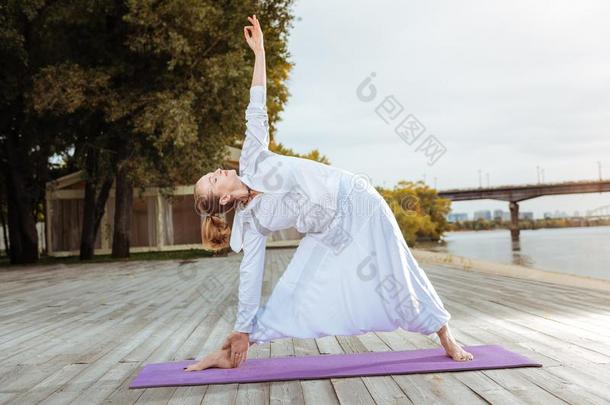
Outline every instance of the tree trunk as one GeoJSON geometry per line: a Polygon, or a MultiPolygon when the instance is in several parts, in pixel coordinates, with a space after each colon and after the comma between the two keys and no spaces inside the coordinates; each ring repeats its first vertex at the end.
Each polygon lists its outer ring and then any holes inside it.
{"type": "Polygon", "coordinates": [[[6,219],[4,214],[5,200],[6,195],[5,194],[2,196],[2,200],[0,204],[0,222],[3,229],[3,240],[5,249],[5,253],[7,256],[9,255],[10,247],[7,231],[7,226],[6,219]]]}
{"type": "Polygon", "coordinates": [[[7,135],[6,140],[7,163],[5,170],[8,221],[9,231],[9,242],[10,248],[9,252],[10,262],[13,264],[19,264],[32,263],[38,261],[38,236],[36,230],[33,201],[35,200],[28,194],[23,172],[20,168],[20,164],[27,164],[27,159],[20,159],[21,155],[17,149],[13,137],[16,136],[12,133],[7,135]]]}
{"type": "Polygon", "coordinates": [[[116,258],[125,258],[129,257],[131,225],[132,215],[133,193],[133,187],[127,175],[128,165],[123,162],[117,173],[116,179],[115,196],[115,213],[112,252],[112,256],[116,258]]]}
{"type": "Polygon", "coordinates": [[[80,260],[89,260],[93,258],[94,254],[96,236],[101,220],[113,181],[113,177],[107,177],[103,178],[99,193],[97,193],[98,184],[99,180],[97,175],[98,159],[98,155],[94,148],[90,148],[87,153],[86,162],[86,167],[87,177],[85,185],[85,190],[80,250],[80,260]]]}
{"type": "MultiPolygon", "coordinates": [[[[5,214],[5,208],[7,203],[6,180],[6,174],[3,179],[2,184],[0,184],[1,189],[0,192],[0,221],[2,228],[3,232],[3,240],[5,249],[5,253],[7,257],[9,256],[10,246],[8,235],[8,226],[5,214]]],[[[4,166],[0,166],[4,172],[6,170],[4,166]]]]}

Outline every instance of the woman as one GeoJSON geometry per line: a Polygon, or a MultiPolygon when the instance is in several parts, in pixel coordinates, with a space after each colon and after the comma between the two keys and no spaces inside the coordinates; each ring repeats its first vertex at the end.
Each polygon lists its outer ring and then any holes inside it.
{"type": "Polygon", "coordinates": [[[196,209],[205,219],[202,225],[202,238],[206,247],[217,248],[225,246],[230,237],[230,247],[237,253],[243,246],[244,254],[240,267],[239,304],[234,330],[226,339],[220,349],[184,369],[191,371],[214,367],[227,368],[238,367],[246,358],[249,347],[253,344],[286,337],[308,338],[336,335],[354,335],[374,331],[393,331],[400,327],[406,330],[426,334],[437,333],[448,356],[457,361],[473,360],[473,356],[459,345],[451,335],[448,324],[450,316],[425,274],[411,254],[390,208],[376,189],[356,174],[310,160],[276,154],[268,150],[269,139],[266,94],[265,53],[260,25],[255,15],[248,18],[252,25],[244,27],[244,37],[255,55],[254,71],[250,91],[250,101],[246,111],[247,128],[239,163],[240,176],[233,170],[218,170],[206,174],[197,181],[194,192],[196,209]],[[264,307],[259,307],[264,268],[266,238],[274,230],[294,228],[305,235],[264,307]],[[236,210],[232,230],[224,221],[223,216],[232,209],[236,210]]]}

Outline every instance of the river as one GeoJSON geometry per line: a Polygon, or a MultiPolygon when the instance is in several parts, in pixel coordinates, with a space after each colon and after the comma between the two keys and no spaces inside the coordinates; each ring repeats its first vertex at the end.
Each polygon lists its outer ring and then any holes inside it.
{"type": "Polygon", "coordinates": [[[529,230],[521,230],[519,248],[511,249],[510,231],[504,230],[449,232],[445,234],[445,244],[417,244],[417,248],[448,253],[471,258],[509,264],[516,264],[556,272],[560,272],[590,277],[610,280],[610,226],[600,226],[596,227],[582,227],[529,230]]]}

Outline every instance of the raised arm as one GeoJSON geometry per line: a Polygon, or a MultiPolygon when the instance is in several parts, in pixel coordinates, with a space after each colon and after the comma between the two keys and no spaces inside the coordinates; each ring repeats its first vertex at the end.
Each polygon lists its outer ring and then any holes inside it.
{"type": "Polygon", "coordinates": [[[255,60],[250,92],[250,100],[245,114],[246,122],[246,136],[242,148],[240,160],[240,171],[250,165],[254,160],[260,151],[269,148],[269,130],[268,117],[266,105],[266,76],[265,55],[262,30],[258,21],[255,15],[248,18],[252,25],[244,27],[244,34],[246,41],[253,52],[255,56],[255,60]]]}
{"type": "Polygon", "coordinates": [[[254,14],[253,16],[248,18],[252,25],[244,27],[244,35],[247,43],[254,53],[255,57],[255,61],[251,87],[258,86],[262,86],[266,88],[266,77],[265,54],[262,29],[258,20],[254,14]]]}

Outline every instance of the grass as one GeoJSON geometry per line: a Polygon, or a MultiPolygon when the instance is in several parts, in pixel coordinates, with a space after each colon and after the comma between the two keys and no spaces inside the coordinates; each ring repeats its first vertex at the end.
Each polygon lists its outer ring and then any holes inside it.
{"type": "MultiPolygon", "coordinates": [[[[158,251],[131,253],[129,258],[115,258],[110,255],[96,255],[90,260],[81,261],[78,256],[56,257],[41,255],[39,261],[31,264],[41,265],[64,264],[68,265],[73,264],[93,263],[127,261],[156,260],[185,260],[209,257],[213,257],[226,256],[230,249],[226,248],[219,251],[213,251],[202,249],[195,249],[171,251],[158,251]]],[[[7,267],[11,266],[8,256],[0,256],[0,267],[7,267]]]]}

